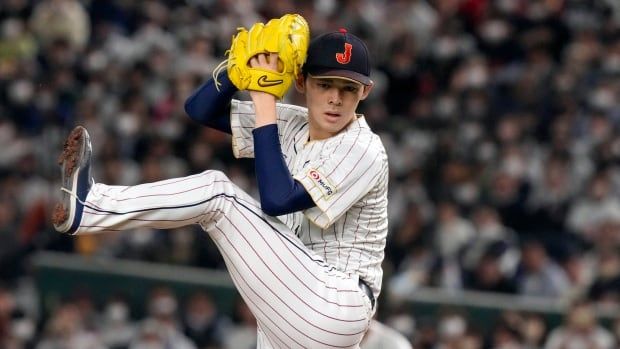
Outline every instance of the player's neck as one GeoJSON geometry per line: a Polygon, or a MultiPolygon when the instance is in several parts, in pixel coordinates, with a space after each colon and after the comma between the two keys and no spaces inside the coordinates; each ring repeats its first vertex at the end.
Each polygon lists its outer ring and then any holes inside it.
{"type": "Polygon", "coordinates": [[[338,132],[334,133],[328,132],[329,131],[319,129],[317,130],[310,127],[309,131],[308,140],[309,141],[319,141],[327,139],[332,137],[336,135],[338,132]]]}

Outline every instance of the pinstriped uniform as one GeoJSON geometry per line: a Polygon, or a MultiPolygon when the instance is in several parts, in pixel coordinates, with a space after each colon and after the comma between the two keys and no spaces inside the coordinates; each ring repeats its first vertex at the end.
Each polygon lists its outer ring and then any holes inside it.
{"type": "MultiPolygon", "coordinates": [[[[218,171],[209,171],[186,177],[128,187],[94,184],[86,199],[84,213],[77,234],[147,227],[164,229],[199,223],[215,242],[223,256],[234,283],[258,321],[258,348],[357,348],[368,326],[373,310],[369,299],[358,285],[358,276],[367,282],[377,297],[381,287],[381,266],[387,231],[387,160],[383,146],[377,136],[372,133],[361,116],[338,135],[323,141],[308,142],[307,112],[305,108],[278,104],[277,111],[281,145],[287,165],[293,176],[307,189],[317,206],[304,211],[278,217],[267,216],[260,209],[260,204],[218,171]]],[[[254,115],[251,103],[233,100],[231,115],[234,154],[238,157],[253,157],[253,141],[254,115]]]]}
{"type": "MultiPolygon", "coordinates": [[[[313,199],[317,207],[279,217],[291,230],[295,232],[306,246],[322,257],[331,265],[344,272],[358,275],[369,284],[377,297],[381,288],[382,271],[381,267],[387,232],[387,195],[388,167],[385,150],[379,137],[370,130],[363,117],[357,119],[338,135],[321,141],[308,141],[307,109],[299,106],[277,104],[277,120],[282,150],[288,167],[295,179],[302,183],[313,199]]],[[[233,149],[236,157],[253,157],[253,142],[254,114],[252,102],[233,101],[231,116],[233,135],[233,149]]]]}

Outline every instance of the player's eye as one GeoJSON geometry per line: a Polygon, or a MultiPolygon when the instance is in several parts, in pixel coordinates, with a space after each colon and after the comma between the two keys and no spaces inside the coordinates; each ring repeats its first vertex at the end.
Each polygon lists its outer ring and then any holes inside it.
{"type": "Polygon", "coordinates": [[[320,88],[325,89],[326,89],[330,88],[330,84],[323,82],[318,82],[317,84],[320,88]]]}
{"type": "Polygon", "coordinates": [[[358,91],[360,89],[356,86],[350,85],[348,85],[344,87],[344,90],[347,92],[352,92],[354,93],[358,91]]]}

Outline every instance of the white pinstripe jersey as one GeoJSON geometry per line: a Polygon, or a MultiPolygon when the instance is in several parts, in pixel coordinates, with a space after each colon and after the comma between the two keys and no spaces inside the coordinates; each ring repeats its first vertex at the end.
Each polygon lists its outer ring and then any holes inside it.
{"type": "MultiPolygon", "coordinates": [[[[380,293],[382,274],[381,263],[383,259],[387,233],[387,203],[388,169],[387,156],[381,140],[369,127],[361,115],[344,130],[336,136],[321,141],[308,141],[309,130],[307,108],[284,104],[277,104],[277,124],[282,151],[288,168],[294,178],[304,186],[315,202],[315,207],[279,217],[302,241],[308,247],[338,269],[346,273],[359,275],[373,290],[376,297],[380,293]]],[[[237,158],[243,157],[254,158],[254,152],[252,131],[255,125],[253,102],[233,100],[231,107],[231,120],[233,151],[237,158]]]]}

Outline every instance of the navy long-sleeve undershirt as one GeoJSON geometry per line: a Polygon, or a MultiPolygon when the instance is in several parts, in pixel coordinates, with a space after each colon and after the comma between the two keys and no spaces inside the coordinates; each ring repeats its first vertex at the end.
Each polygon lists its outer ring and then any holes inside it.
{"type": "Polygon", "coordinates": [[[290,213],[306,209],[315,206],[313,199],[301,184],[293,178],[288,169],[284,160],[282,153],[278,135],[278,129],[276,124],[271,124],[253,129],[255,164],[255,168],[261,202],[261,207],[264,212],[272,216],[276,216],[290,213]]]}
{"type": "MultiPolygon", "coordinates": [[[[306,209],[315,206],[313,199],[301,184],[293,179],[284,161],[279,140],[277,125],[271,124],[253,130],[255,157],[255,168],[262,210],[267,214],[273,216],[286,214],[306,209]]],[[[215,85],[215,81],[210,79],[196,90],[186,101],[184,106],[187,114],[195,121],[201,124],[227,133],[232,134],[230,119],[230,102],[237,89],[228,78],[227,74],[223,72],[217,77],[220,84],[219,92],[215,85]]]]}
{"type": "Polygon", "coordinates": [[[238,90],[232,83],[228,77],[226,71],[218,76],[218,80],[221,84],[219,92],[216,87],[214,79],[210,79],[196,90],[186,101],[184,106],[187,114],[195,121],[203,125],[231,134],[230,115],[230,102],[233,96],[238,90]]]}

